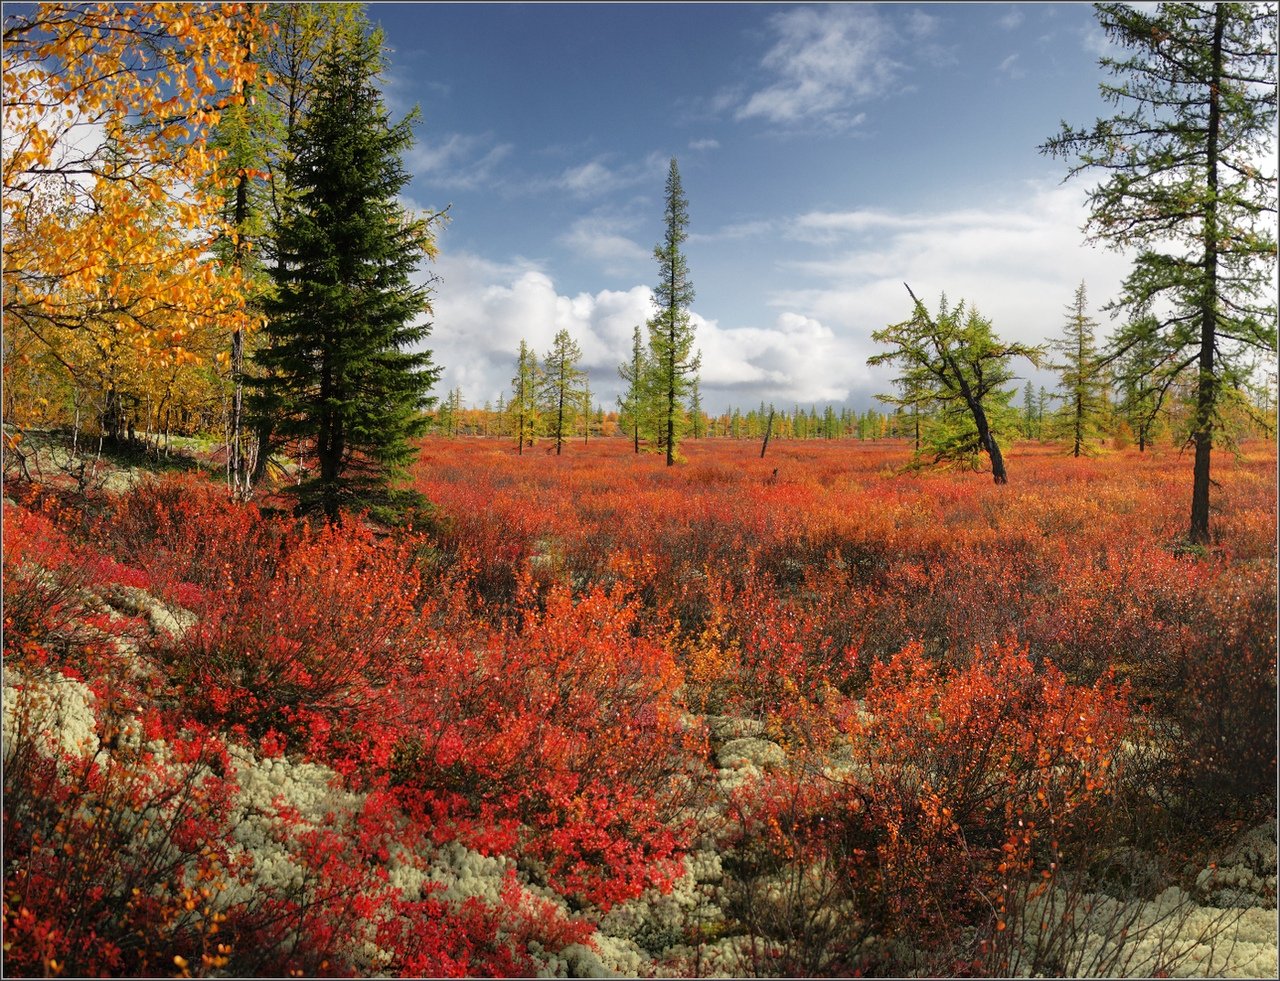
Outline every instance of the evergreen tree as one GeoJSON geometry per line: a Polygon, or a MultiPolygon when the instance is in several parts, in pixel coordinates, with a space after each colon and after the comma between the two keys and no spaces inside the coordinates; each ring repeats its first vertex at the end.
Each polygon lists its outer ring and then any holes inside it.
{"type": "Polygon", "coordinates": [[[1028,378],[1024,388],[1023,399],[1023,431],[1025,438],[1030,439],[1034,438],[1036,434],[1036,409],[1035,394],[1032,383],[1028,378]]]}
{"type": "Polygon", "coordinates": [[[677,445],[683,433],[683,404],[700,367],[700,354],[694,352],[695,332],[687,309],[695,294],[680,245],[687,239],[688,204],[683,192],[677,161],[672,157],[665,186],[665,234],[662,242],[653,249],[660,268],[660,283],[652,292],[658,311],[648,322],[652,387],[662,415],[660,441],[665,447],[667,466],[673,465],[677,457],[677,445]]]}
{"type": "Polygon", "coordinates": [[[1107,383],[1098,354],[1094,331],[1099,324],[1088,316],[1086,286],[1082,281],[1075,293],[1073,303],[1067,310],[1067,319],[1062,337],[1051,342],[1051,347],[1062,354],[1063,360],[1051,365],[1059,374],[1063,405],[1053,419],[1053,435],[1057,438],[1064,438],[1071,443],[1073,457],[1089,451],[1092,442],[1101,437],[1109,405],[1106,396],[1107,383]]]}
{"type": "Polygon", "coordinates": [[[576,366],[581,358],[581,348],[571,337],[567,329],[562,328],[555,335],[552,347],[545,356],[542,375],[543,386],[540,395],[552,428],[550,435],[554,438],[556,455],[560,455],[563,443],[571,434],[574,415],[582,399],[582,383],[585,373],[576,366]]]}
{"type": "Polygon", "coordinates": [[[1153,317],[1143,317],[1126,326],[1123,332],[1128,339],[1126,350],[1115,362],[1116,380],[1119,387],[1119,413],[1129,426],[1137,440],[1140,452],[1144,452],[1152,443],[1157,418],[1170,382],[1177,376],[1161,369],[1167,360],[1161,341],[1158,321],[1153,317]]]}
{"type": "Polygon", "coordinates": [[[703,422],[704,418],[699,379],[695,374],[692,380],[689,399],[689,413],[691,418],[692,430],[691,436],[695,439],[700,439],[704,434],[703,422]]]}
{"type": "MultiPolygon", "coordinates": [[[[250,164],[260,150],[266,173],[263,200],[267,228],[252,251],[270,272],[273,280],[283,274],[285,260],[277,244],[287,215],[302,193],[295,182],[295,151],[317,89],[319,66],[323,53],[362,35],[367,26],[360,3],[293,4],[274,3],[266,5],[262,18],[271,29],[262,45],[261,60],[266,76],[250,95],[251,105],[237,120],[262,145],[239,159],[250,164]]],[[[277,436],[278,424],[283,431],[284,404],[279,400],[264,400],[256,395],[264,386],[248,380],[246,402],[255,432],[249,443],[254,454],[247,483],[252,486],[263,480],[275,446],[282,441],[277,436]]],[[[253,354],[247,369],[255,378],[270,377],[271,368],[253,354]]],[[[258,202],[250,194],[249,207],[251,215],[258,202]]]]}
{"type": "MultiPolygon", "coordinates": [[[[1195,379],[1191,434],[1195,449],[1189,539],[1197,545],[1209,543],[1210,460],[1215,427],[1226,393],[1245,384],[1258,357],[1274,363],[1276,350],[1275,264],[1276,177],[1258,170],[1258,161],[1274,147],[1277,97],[1276,53],[1277,11],[1275,3],[1160,4],[1150,10],[1119,3],[1100,3],[1094,8],[1106,35],[1129,53],[1124,57],[1104,57],[1100,63],[1121,81],[1101,85],[1103,97],[1118,110],[1089,129],[1075,131],[1066,125],[1042,150],[1075,159],[1070,175],[1097,167],[1107,176],[1090,194],[1090,236],[1116,247],[1140,250],[1114,306],[1137,318],[1154,315],[1175,372],[1195,379]]],[[[1121,335],[1116,350],[1125,351],[1130,340],[1121,335]]]]}
{"type": "Polygon", "coordinates": [[[399,157],[412,143],[414,114],[394,124],[383,105],[378,83],[384,64],[381,35],[357,23],[346,36],[333,37],[321,58],[309,116],[289,139],[296,199],[287,206],[277,235],[276,295],[267,302],[267,345],[257,357],[268,373],[258,381],[261,408],[275,415],[280,433],[314,441],[319,470],[299,487],[299,511],[320,512],[336,523],[343,508],[371,507],[390,517],[414,496],[391,488],[417,453],[410,440],[424,431],[430,390],[439,373],[421,344],[429,334],[430,290],[410,280],[422,256],[434,257],[434,217],[409,216],[396,198],[409,179],[399,157]]]}

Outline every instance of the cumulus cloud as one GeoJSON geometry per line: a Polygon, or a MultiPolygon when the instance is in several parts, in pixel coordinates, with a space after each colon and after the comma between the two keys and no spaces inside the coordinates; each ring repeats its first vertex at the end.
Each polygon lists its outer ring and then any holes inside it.
{"type": "Polygon", "coordinates": [[[718,149],[720,145],[719,141],[713,138],[704,138],[690,141],[689,145],[689,149],[696,152],[718,149]]]}
{"type": "MultiPolygon", "coordinates": [[[[739,120],[758,118],[774,124],[820,123],[834,128],[848,128],[861,122],[864,114],[851,111],[854,104],[884,95],[896,89],[905,66],[890,53],[898,44],[894,31],[876,7],[860,5],[834,5],[829,7],[789,9],[769,19],[777,39],[760,64],[773,81],[748,95],[734,113],[739,120]]],[[[909,26],[915,31],[926,31],[932,26],[917,18],[909,26]]]]}
{"type": "MultiPolygon", "coordinates": [[[[428,344],[443,372],[438,391],[461,387],[466,404],[478,405],[508,396],[515,358],[522,338],[541,356],[549,349],[556,332],[565,328],[580,344],[594,394],[602,405],[611,406],[623,387],[616,367],[630,356],[634,326],[644,327],[653,310],[649,286],[564,295],[543,268],[524,260],[498,264],[470,254],[443,257],[437,267],[441,282],[434,304],[433,331],[428,344]]],[[[702,316],[695,307],[691,312],[698,347],[704,357],[701,379],[704,402],[710,410],[754,404],[762,399],[779,404],[845,401],[859,385],[866,390],[868,374],[855,346],[815,318],[791,311],[779,312],[769,326],[723,326],[716,320],[702,316]]]]}
{"type": "MultiPolygon", "coordinates": [[[[800,256],[778,263],[787,285],[765,295],[761,318],[727,323],[694,304],[691,314],[703,360],[701,377],[704,402],[712,412],[735,406],[843,403],[866,408],[876,392],[889,392],[893,369],[867,367],[866,358],[878,351],[870,333],[910,314],[904,280],[932,307],[944,291],[952,302],[965,298],[991,319],[999,336],[1036,344],[1059,334],[1075,287],[1085,279],[1095,316],[1129,269],[1125,256],[1083,246],[1080,231],[1086,186],[1028,185],[1003,203],[924,213],[877,209],[806,213],[776,224],[800,256]]],[[[580,342],[593,389],[602,405],[612,405],[622,386],[615,367],[629,357],[633,326],[645,324],[652,311],[651,294],[640,273],[631,288],[568,294],[541,265],[521,259],[499,264],[468,254],[449,255],[447,251],[435,270],[440,273],[431,346],[444,371],[440,391],[461,385],[466,403],[477,405],[509,392],[515,356],[522,337],[541,355],[563,327],[580,342]]],[[[1019,364],[1016,371],[1052,386],[1053,378],[1019,364]]],[[[1104,333],[1113,322],[1101,315],[1104,333]]]]}
{"type": "Polygon", "coordinates": [[[442,256],[435,269],[440,279],[434,304],[433,331],[428,343],[437,364],[443,368],[440,392],[461,385],[466,403],[478,405],[508,394],[516,355],[522,338],[541,356],[550,348],[556,331],[564,328],[577,340],[583,351],[582,366],[590,372],[593,389],[607,405],[619,391],[616,368],[630,350],[633,326],[644,323],[652,312],[649,287],[638,285],[627,290],[562,295],[551,278],[539,265],[522,259],[500,264],[466,253],[442,256]]]}

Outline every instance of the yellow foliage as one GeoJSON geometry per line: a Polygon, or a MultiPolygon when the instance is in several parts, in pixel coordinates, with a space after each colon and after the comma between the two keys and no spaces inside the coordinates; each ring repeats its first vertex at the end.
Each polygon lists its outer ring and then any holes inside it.
{"type": "MultiPolygon", "coordinates": [[[[209,247],[221,231],[213,176],[221,154],[206,144],[220,109],[237,100],[254,75],[249,43],[261,28],[252,4],[104,3],[82,5],[46,3],[31,12],[6,16],[3,82],[5,132],[3,170],[5,335],[10,351],[24,350],[27,362],[11,381],[37,383],[43,373],[62,371],[76,389],[103,381],[115,388],[132,384],[135,398],[173,396],[173,386],[193,382],[189,367],[210,361],[233,331],[250,331],[257,323],[246,307],[239,270],[215,263],[209,247]]],[[[6,421],[21,423],[25,407],[6,396],[6,421]]]]}

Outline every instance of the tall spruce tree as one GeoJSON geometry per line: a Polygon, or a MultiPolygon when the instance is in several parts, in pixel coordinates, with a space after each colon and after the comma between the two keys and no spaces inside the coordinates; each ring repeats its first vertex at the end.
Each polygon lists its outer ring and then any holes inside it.
{"type": "Polygon", "coordinates": [[[1078,457],[1090,450],[1102,435],[1109,406],[1107,395],[1108,384],[1098,353],[1095,333],[1098,323],[1087,315],[1087,287],[1081,282],[1068,309],[1063,336],[1050,342],[1050,346],[1061,354],[1061,360],[1050,365],[1059,373],[1063,404],[1052,420],[1053,436],[1071,443],[1073,456],[1078,457]]]}
{"type": "MultiPolygon", "coordinates": [[[[1274,363],[1276,347],[1275,265],[1276,178],[1273,161],[1277,98],[1277,6],[1273,3],[1161,3],[1151,10],[1117,2],[1094,5],[1103,30],[1127,55],[1101,58],[1102,67],[1121,80],[1100,86],[1105,101],[1117,107],[1115,115],[1081,131],[1064,124],[1059,135],[1042,146],[1044,152],[1075,159],[1068,176],[1099,167],[1106,177],[1089,193],[1090,215],[1086,228],[1092,239],[1140,252],[1114,306],[1136,318],[1154,315],[1175,374],[1194,378],[1194,405],[1189,432],[1195,453],[1189,536],[1193,544],[1209,544],[1210,454],[1225,395],[1246,383],[1258,358],[1274,363]]],[[[1121,333],[1115,349],[1120,354],[1137,339],[1121,333]]]]}
{"type": "Polygon", "coordinates": [[[694,351],[695,330],[691,321],[688,308],[695,295],[681,246],[687,238],[688,210],[676,159],[672,157],[665,185],[664,239],[653,251],[660,267],[660,283],[652,290],[657,312],[648,322],[650,354],[651,388],[660,406],[661,418],[659,440],[665,447],[667,466],[673,465],[677,458],[677,447],[685,425],[684,403],[701,363],[701,354],[694,351]]]}
{"type": "Polygon", "coordinates": [[[429,392],[439,373],[421,344],[429,336],[430,289],[411,280],[422,256],[435,256],[434,227],[440,216],[411,217],[396,200],[409,178],[399,157],[412,144],[415,113],[395,124],[384,107],[377,82],[384,67],[381,34],[358,22],[333,34],[321,57],[307,119],[290,134],[292,200],[286,204],[277,236],[276,295],[267,302],[267,345],[257,356],[265,370],[258,382],[260,410],[273,414],[280,434],[314,442],[317,470],[298,487],[300,513],[319,512],[336,523],[344,509],[371,508],[379,517],[390,518],[415,496],[393,486],[417,453],[410,440],[425,431],[429,392]]]}

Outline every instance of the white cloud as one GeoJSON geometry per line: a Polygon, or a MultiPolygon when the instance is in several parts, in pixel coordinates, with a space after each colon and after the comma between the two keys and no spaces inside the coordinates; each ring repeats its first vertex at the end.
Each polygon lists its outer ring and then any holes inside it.
{"type": "Polygon", "coordinates": [[[470,134],[452,133],[443,136],[439,140],[415,143],[406,154],[405,162],[407,169],[417,177],[429,180],[434,186],[449,190],[472,190],[495,183],[497,166],[512,153],[513,146],[508,143],[496,143],[492,134],[470,134]]]}
{"type": "MultiPolygon", "coordinates": [[[[787,125],[817,122],[829,127],[848,128],[860,123],[863,115],[851,113],[852,104],[885,95],[896,88],[904,66],[889,54],[897,42],[893,30],[876,8],[862,5],[836,5],[819,8],[793,8],[769,19],[778,39],[760,63],[774,81],[750,94],[734,114],[739,120],[759,118],[771,123],[787,125]]],[[[926,26],[917,20],[915,30],[926,26]]]]}
{"type": "MultiPolygon", "coordinates": [[[[461,386],[466,404],[478,405],[508,396],[515,358],[522,338],[540,357],[549,349],[556,332],[566,328],[583,349],[583,364],[599,402],[610,407],[622,389],[616,366],[629,357],[635,325],[643,327],[653,311],[650,288],[646,285],[569,296],[560,293],[550,275],[526,259],[498,264],[469,254],[442,257],[435,270],[440,276],[429,346],[443,371],[439,393],[461,386]]],[[[695,308],[690,313],[703,359],[701,378],[704,403],[712,410],[753,404],[762,399],[777,403],[842,401],[851,393],[851,383],[867,377],[866,367],[854,346],[814,318],[791,311],[777,313],[773,326],[722,327],[717,321],[701,316],[695,308]]]]}
{"type": "MultiPolygon", "coordinates": [[[[911,311],[904,281],[931,307],[944,291],[952,302],[965,298],[990,317],[999,336],[1035,344],[1060,333],[1064,309],[1077,283],[1085,279],[1094,311],[1114,295],[1130,261],[1118,253],[1083,246],[1080,226],[1086,213],[1084,185],[1029,185],[1027,196],[999,205],[931,214],[899,214],[871,211],[808,214],[796,219],[791,235],[824,245],[824,257],[785,263],[793,277],[810,277],[815,285],[776,291],[769,303],[781,311],[798,310],[829,325],[840,337],[852,338],[859,359],[875,352],[870,333],[905,317],[911,311]]],[[[1112,322],[1102,317],[1104,332],[1112,322]]]]}
{"type": "Polygon", "coordinates": [[[583,349],[582,366],[589,371],[593,388],[606,405],[619,393],[616,367],[630,351],[633,326],[644,322],[651,314],[650,289],[639,285],[624,291],[605,291],[568,296],[559,294],[551,277],[536,264],[522,259],[498,264],[471,254],[444,254],[433,269],[441,277],[435,298],[432,334],[427,345],[444,371],[438,389],[442,392],[461,385],[465,402],[474,406],[508,394],[519,343],[523,338],[540,357],[548,350],[558,329],[567,329],[583,349]]]}
{"type": "MultiPolygon", "coordinates": [[[[805,213],[786,223],[789,252],[806,248],[815,258],[794,258],[778,263],[787,286],[766,294],[768,321],[725,323],[694,304],[691,314],[703,359],[702,390],[708,410],[754,406],[762,400],[781,406],[847,402],[865,408],[875,393],[889,391],[892,369],[867,367],[866,358],[878,351],[870,333],[905,317],[911,309],[903,281],[931,308],[944,291],[952,302],[965,298],[990,318],[999,336],[1035,344],[1059,334],[1074,288],[1085,279],[1094,314],[1114,294],[1129,267],[1125,256],[1083,246],[1080,226],[1085,215],[1085,185],[1029,184],[1012,189],[1006,202],[933,213],[894,212],[888,209],[805,213]]],[[[440,392],[461,384],[467,404],[479,404],[507,393],[520,338],[544,355],[558,329],[566,328],[582,346],[593,389],[604,406],[612,405],[622,386],[615,367],[629,356],[633,328],[651,316],[651,294],[640,273],[630,289],[565,295],[542,266],[524,259],[498,264],[472,255],[450,255],[447,248],[436,269],[440,274],[431,347],[444,371],[440,392]]],[[[1016,370],[1050,386],[1054,380],[1019,363],[1016,370]]],[[[593,229],[607,240],[607,219],[593,229]]],[[[1099,315],[1105,334],[1115,322],[1099,315]]]]}
{"type": "Polygon", "coordinates": [[[1014,30],[1023,23],[1024,15],[1020,7],[1016,6],[1011,6],[1007,11],[997,19],[996,23],[1004,30],[1014,30]]]}
{"type": "Polygon", "coordinates": [[[1025,73],[1017,64],[1020,55],[1017,53],[1013,53],[1002,60],[997,67],[997,71],[1001,73],[1006,74],[1012,79],[1018,79],[1024,77],[1025,73]]]}
{"type": "Polygon", "coordinates": [[[634,161],[615,167],[608,166],[605,157],[598,157],[585,163],[565,169],[552,183],[554,187],[567,191],[579,197],[597,197],[632,187],[652,184],[656,180],[659,185],[667,170],[668,158],[657,152],[652,152],[642,160],[634,161]]]}
{"type": "Polygon", "coordinates": [[[603,213],[597,213],[576,220],[568,232],[560,237],[560,241],[580,256],[596,260],[606,274],[617,276],[639,271],[651,259],[651,251],[626,234],[640,224],[636,220],[603,213]]]}
{"type": "Polygon", "coordinates": [[[710,232],[691,232],[688,236],[688,242],[697,244],[725,241],[734,241],[760,237],[772,233],[777,226],[776,221],[763,219],[734,223],[710,232]]]}
{"type": "Polygon", "coordinates": [[[691,141],[689,144],[689,149],[696,152],[718,149],[720,145],[719,141],[713,138],[705,138],[691,141]]]}

